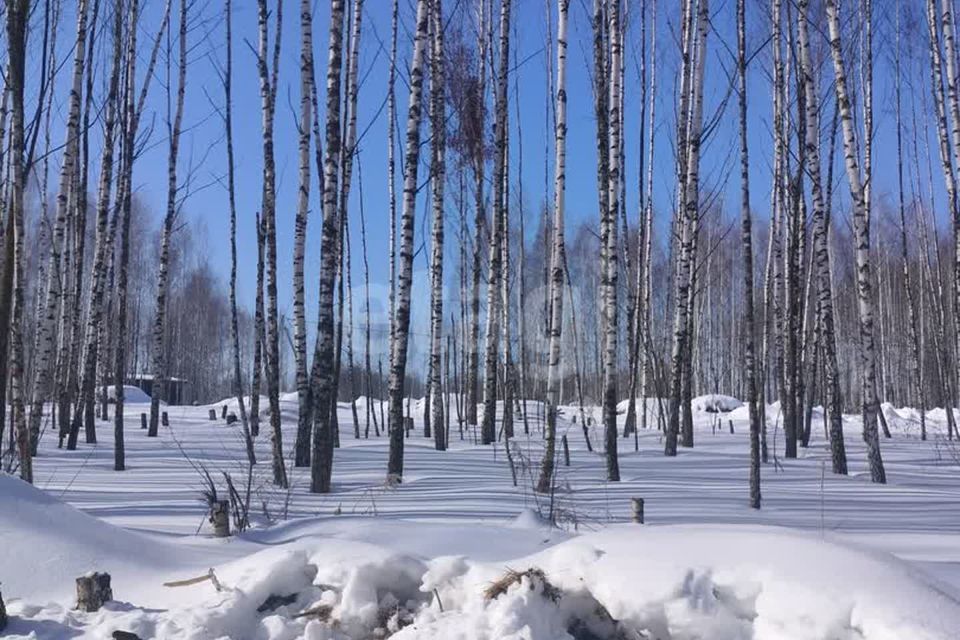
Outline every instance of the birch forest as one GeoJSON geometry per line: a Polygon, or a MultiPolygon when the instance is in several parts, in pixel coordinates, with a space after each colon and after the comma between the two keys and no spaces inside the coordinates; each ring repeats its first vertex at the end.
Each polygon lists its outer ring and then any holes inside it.
{"type": "Polygon", "coordinates": [[[15,638],[435,640],[956,640],[960,626],[960,85],[959,0],[0,0],[0,332],[0,636],[15,638]]]}
{"type": "Polygon", "coordinates": [[[927,411],[945,409],[947,441],[957,434],[960,278],[960,68],[954,0],[348,0],[74,0],[6,0],[0,158],[3,261],[0,265],[0,437],[3,467],[29,482],[41,439],[70,451],[112,441],[115,471],[126,469],[125,439],[161,435],[164,408],[236,400],[234,423],[249,465],[269,465],[272,483],[286,488],[294,468],[309,468],[309,492],[335,493],[339,451],[345,439],[385,439],[381,471],[392,486],[418,470],[403,455],[416,438],[443,452],[458,441],[498,448],[510,459],[515,440],[541,442],[527,482],[536,493],[551,494],[568,439],[596,453],[597,470],[609,483],[621,480],[619,458],[640,448],[639,434],[658,433],[646,453],[674,457],[699,446],[693,415],[705,403],[743,402],[750,427],[743,493],[759,509],[761,476],[823,441],[833,474],[847,474],[851,463],[844,414],[859,417],[870,480],[885,483],[884,449],[892,434],[884,405],[918,409],[917,438],[928,440],[927,411]],[[125,395],[135,386],[150,394],[143,433],[125,431],[125,395]],[[257,459],[256,440],[269,441],[269,460],[257,459]],[[280,408],[285,397],[296,399],[294,418],[280,408]]]}

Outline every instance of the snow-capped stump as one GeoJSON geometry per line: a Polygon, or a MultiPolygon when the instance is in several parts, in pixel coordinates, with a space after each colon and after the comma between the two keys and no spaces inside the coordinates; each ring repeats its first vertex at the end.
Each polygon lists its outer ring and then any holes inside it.
{"type": "Polygon", "coordinates": [[[212,408],[208,410],[209,421],[214,421],[217,419],[216,414],[216,410],[212,408]]]}
{"type": "Polygon", "coordinates": [[[230,531],[229,500],[216,500],[210,504],[210,513],[209,520],[213,526],[214,537],[230,537],[230,531]]]}
{"type": "Polygon", "coordinates": [[[107,602],[113,600],[113,595],[111,587],[111,577],[109,573],[101,572],[91,572],[76,579],[77,609],[87,612],[96,612],[107,602]]]}

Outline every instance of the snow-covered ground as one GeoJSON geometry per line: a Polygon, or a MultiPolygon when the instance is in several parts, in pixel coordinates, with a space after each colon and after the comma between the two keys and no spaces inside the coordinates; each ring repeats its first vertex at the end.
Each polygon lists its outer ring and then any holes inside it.
{"type": "MultiPolygon", "coordinates": [[[[0,476],[0,586],[11,617],[11,637],[108,638],[119,629],[147,638],[364,638],[519,639],[590,638],[871,640],[960,637],[960,463],[955,446],[945,440],[944,411],[930,412],[929,441],[920,442],[916,411],[884,407],[894,438],[882,442],[889,485],[870,484],[857,417],[844,419],[851,476],[833,477],[818,413],[812,443],[796,460],[779,459],[763,468],[763,509],[747,507],[747,412],[713,413],[705,410],[736,407],[736,400],[715,396],[698,404],[695,448],[665,459],[659,433],[652,429],[620,442],[621,483],[605,482],[602,454],[586,450],[578,408],[566,407],[560,427],[570,444],[571,465],[558,467],[558,487],[553,500],[532,493],[541,448],[537,405],[528,402],[529,436],[518,416],[512,451],[519,486],[515,488],[503,446],[476,446],[472,429],[461,435],[454,419],[449,452],[437,452],[418,428],[407,440],[403,485],[385,485],[386,438],[354,439],[350,407],[340,404],[341,448],[335,453],[334,492],[321,496],[309,494],[309,470],[289,468],[291,490],[278,490],[270,482],[268,423],[262,426],[252,484],[254,529],[225,541],[212,538],[201,498],[203,465],[224,491],[223,471],[242,486],[246,476],[240,428],[208,419],[208,407],[167,407],[171,423],[153,440],[138,428],[145,405],[127,405],[127,472],[113,472],[112,424],[99,423],[100,444],[57,451],[55,434],[46,433],[35,461],[36,489],[0,476]],[[115,601],[96,614],[73,611],[74,579],[92,569],[112,574],[115,601]],[[204,575],[212,567],[223,590],[208,582],[167,588],[162,583],[204,575]],[[645,498],[646,525],[628,524],[632,497],[645,498]],[[559,527],[544,524],[551,511],[559,527]]],[[[293,449],[296,397],[283,397],[284,450],[293,449]]],[[[770,416],[770,449],[783,450],[774,407],[770,416]]],[[[599,411],[591,409],[590,441],[600,446],[599,411]]]]}

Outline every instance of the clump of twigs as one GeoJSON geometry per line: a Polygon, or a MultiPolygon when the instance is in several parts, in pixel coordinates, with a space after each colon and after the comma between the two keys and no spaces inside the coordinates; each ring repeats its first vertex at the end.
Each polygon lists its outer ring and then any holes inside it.
{"type": "Polygon", "coordinates": [[[558,588],[551,584],[542,569],[533,567],[521,572],[509,568],[503,576],[489,585],[484,592],[484,596],[487,601],[493,600],[506,593],[513,585],[521,584],[526,577],[530,590],[535,590],[539,586],[543,597],[554,602],[558,602],[562,596],[562,592],[558,588]]]}

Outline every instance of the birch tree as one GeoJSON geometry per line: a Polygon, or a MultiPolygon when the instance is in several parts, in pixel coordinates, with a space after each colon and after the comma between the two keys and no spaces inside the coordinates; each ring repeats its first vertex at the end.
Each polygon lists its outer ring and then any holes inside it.
{"type": "Polygon", "coordinates": [[[256,463],[256,459],[243,391],[243,379],[241,365],[239,329],[237,302],[237,216],[235,192],[235,169],[233,139],[232,100],[232,0],[225,0],[224,11],[226,46],[226,63],[223,72],[224,106],[224,119],[227,161],[227,184],[230,219],[231,268],[230,275],[230,306],[231,316],[230,325],[233,361],[233,386],[238,405],[248,461],[251,465],[256,463]]]}
{"type": "MultiPolygon", "coordinates": [[[[960,91],[958,73],[958,57],[954,19],[954,4],[949,0],[941,0],[941,14],[947,85],[947,95],[951,120],[951,137],[954,166],[960,168],[960,91]]],[[[960,203],[955,200],[953,210],[954,255],[953,270],[953,284],[954,318],[960,313],[960,203]]],[[[957,400],[957,389],[960,384],[960,367],[953,367],[946,372],[952,382],[948,387],[950,396],[946,406],[949,414],[957,400]]],[[[960,324],[955,322],[954,333],[953,358],[960,358],[960,324]]],[[[954,198],[960,197],[954,192],[954,198]]]]}
{"type": "Polygon", "coordinates": [[[494,163],[492,197],[493,209],[489,248],[488,270],[487,311],[484,362],[484,408],[481,441],[485,445],[496,441],[497,378],[499,363],[501,324],[504,320],[503,311],[502,280],[505,276],[503,263],[505,235],[504,224],[505,218],[503,209],[505,202],[507,147],[507,89],[508,85],[507,68],[509,64],[509,30],[510,0],[502,0],[500,5],[499,64],[494,109],[494,163]]]}
{"type": "Polygon", "coordinates": [[[68,102],[64,150],[61,166],[54,224],[51,237],[47,284],[42,312],[38,319],[35,352],[36,362],[29,421],[32,451],[35,455],[39,435],[44,401],[50,396],[57,319],[63,293],[60,279],[62,249],[67,223],[68,211],[76,194],[73,192],[74,178],[79,160],[79,134],[82,85],[86,52],[87,11],[87,0],[79,0],[77,4],[77,22],[71,87],[68,102]]]}
{"type": "Polygon", "coordinates": [[[651,0],[651,55],[648,116],[647,139],[648,150],[645,203],[646,207],[643,217],[643,240],[642,260],[638,268],[642,278],[637,311],[639,325],[637,342],[642,344],[639,360],[641,396],[643,400],[641,407],[641,428],[647,429],[647,399],[649,388],[649,371],[653,363],[652,360],[651,313],[653,228],[653,196],[656,122],[655,118],[657,51],[657,0],[651,0]]]}
{"type": "Polygon", "coordinates": [[[567,42],[569,0],[557,0],[558,13],[557,34],[557,73],[555,103],[556,115],[555,136],[553,246],[551,253],[549,302],[550,313],[546,402],[545,449],[536,490],[542,493],[548,493],[552,490],[556,451],[556,431],[561,375],[561,349],[563,322],[563,297],[565,258],[564,228],[565,224],[567,98],[566,88],[567,42]]]}
{"type": "MultiPolygon", "coordinates": [[[[487,31],[486,0],[478,0],[478,62],[475,125],[472,130],[473,159],[475,180],[474,197],[474,232],[471,270],[470,321],[467,340],[468,348],[466,375],[467,400],[466,405],[466,420],[469,425],[478,425],[477,408],[480,399],[479,378],[479,366],[480,296],[482,261],[482,249],[485,232],[485,171],[486,69],[487,31]]],[[[482,436],[485,440],[488,434],[482,431],[482,436]]]]}
{"type": "Polygon", "coordinates": [[[308,0],[301,0],[300,9],[301,44],[300,51],[300,113],[298,125],[298,193],[295,226],[293,267],[294,317],[294,352],[298,401],[298,424],[295,448],[295,466],[308,466],[310,461],[311,402],[307,363],[304,268],[304,257],[309,208],[310,186],[310,138],[312,119],[312,84],[314,76],[312,30],[312,3],[308,0]]]}
{"type": "Polygon", "coordinates": [[[396,288],[397,213],[395,152],[396,148],[396,69],[398,26],[398,0],[393,0],[392,5],[391,32],[391,43],[388,82],[387,103],[387,121],[388,133],[387,137],[388,193],[390,218],[389,241],[389,274],[388,309],[390,321],[390,330],[389,337],[391,346],[393,342],[393,319],[395,314],[396,288]]]}
{"type": "Polygon", "coordinates": [[[443,331],[444,200],[446,127],[443,34],[444,25],[441,0],[432,0],[432,50],[430,64],[431,69],[430,86],[431,90],[430,115],[432,136],[431,141],[431,183],[433,212],[431,246],[431,294],[430,359],[428,376],[431,420],[434,428],[435,446],[437,450],[445,450],[447,446],[445,438],[443,394],[441,388],[441,351],[443,331]]]}
{"type": "Polygon", "coordinates": [[[20,463],[20,477],[27,482],[33,483],[30,437],[24,411],[22,319],[23,321],[23,215],[25,176],[24,147],[24,88],[27,36],[30,6],[28,0],[6,0],[6,23],[8,58],[6,78],[10,93],[11,113],[9,140],[9,173],[7,222],[4,227],[4,249],[3,282],[0,290],[0,315],[7,326],[0,328],[10,336],[10,376],[12,389],[11,400],[14,429],[20,463]]]}
{"type": "MultiPolygon", "coordinates": [[[[89,291],[87,297],[87,319],[82,350],[83,356],[79,378],[77,403],[68,434],[60,432],[61,443],[66,436],[68,451],[76,448],[81,421],[86,424],[87,442],[95,441],[93,405],[97,371],[98,342],[106,306],[107,268],[113,245],[112,237],[116,229],[115,225],[108,225],[114,166],[113,124],[116,116],[109,117],[110,109],[119,110],[117,90],[111,96],[108,92],[106,124],[111,124],[105,130],[105,138],[101,153],[100,175],[97,194],[94,256],[89,279],[89,291]]],[[[134,144],[140,115],[143,110],[157,57],[161,37],[169,24],[170,4],[168,0],[149,60],[145,77],[138,97],[134,99],[135,89],[135,74],[129,70],[135,67],[135,56],[129,55],[129,45],[136,42],[134,38],[128,38],[128,44],[122,144],[123,152],[118,176],[117,199],[121,216],[126,216],[130,205],[133,161],[135,157],[134,144]]],[[[122,411],[115,413],[115,420],[122,420],[123,395],[117,398],[122,411]]],[[[139,5],[135,4],[131,8],[133,21],[139,5]]],[[[113,73],[120,74],[120,69],[114,69],[113,73]]]]}
{"type": "Polygon", "coordinates": [[[387,478],[388,482],[396,483],[402,480],[404,435],[403,422],[403,390],[406,371],[409,334],[411,286],[412,282],[414,219],[416,198],[420,140],[420,127],[422,116],[423,82],[430,13],[428,0],[417,0],[414,45],[410,71],[410,91],[407,114],[401,230],[395,314],[392,319],[389,388],[389,408],[388,427],[390,439],[387,478]]]}
{"type": "MultiPolygon", "coordinates": [[[[153,393],[151,399],[149,434],[156,436],[159,420],[159,403],[166,394],[165,329],[169,283],[169,260],[171,236],[179,208],[178,161],[180,137],[183,119],[187,61],[187,5],[185,0],[181,0],[179,9],[178,58],[175,105],[173,114],[167,113],[168,154],[166,211],[162,228],[152,342],[153,393]]],[[[168,87],[168,103],[172,87],[168,87]]]]}
{"type": "MultiPolygon", "coordinates": [[[[118,337],[114,365],[114,377],[116,404],[114,420],[116,433],[123,433],[124,386],[127,372],[126,349],[126,337],[130,222],[132,213],[133,171],[136,155],[136,143],[140,122],[150,88],[163,34],[170,26],[170,16],[172,0],[167,0],[164,8],[163,19],[153,42],[142,85],[138,95],[136,89],[136,69],[138,53],[136,49],[136,37],[129,35],[126,56],[124,110],[121,145],[122,151],[118,180],[117,197],[120,221],[119,280],[117,288],[117,319],[118,337]]],[[[185,83],[186,65],[186,43],[181,41],[180,46],[178,75],[182,75],[180,87],[185,83]]],[[[187,22],[187,4],[181,0],[180,13],[179,37],[186,40],[187,22]]],[[[130,30],[136,31],[140,15],[139,0],[134,0],[130,6],[130,30]]],[[[105,176],[107,182],[102,185],[101,202],[105,208],[109,200],[109,176],[105,176]]],[[[107,231],[104,250],[108,256],[111,251],[112,237],[116,233],[107,231]]],[[[156,437],[156,426],[151,433],[156,437]]],[[[182,112],[183,107],[181,103],[178,108],[182,112]]],[[[168,51],[168,59],[173,54],[168,51]]]]}
{"type": "Polygon", "coordinates": [[[287,487],[288,481],[283,455],[279,391],[280,360],[277,297],[276,181],[273,128],[274,124],[276,89],[279,73],[279,57],[282,21],[282,0],[277,0],[272,70],[268,62],[268,10],[266,0],[258,0],[258,38],[257,64],[261,97],[263,164],[262,216],[264,228],[264,235],[266,290],[265,330],[266,338],[264,349],[271,430],[273,482],[276,486],[287,487]]]}
{"type": "Polygon", "coordinates": [[[926,415],[926,392],[922,374],[923,350],[921,345],[916,296],[913,286],[909,258],[904,185],[902,107],[901,24],[903,10],[900,0],[897,0],[895,23],[895,75],[894,82],[897,156],[898,207],[901,268],[903,276],[903,288],[907,303],[908,323],[908,335],[910,343],[914,390],[919,400],[919,411],[921,440],[927,440],[926,415]]]}
{"type": "Polygon", "coordinates": [[[254,341],[251,388],[251,407],[250,420],[251,432],[253,436],[259,436],[259,413],[262,385],[264,337],[265,332],[263,306],[265,242],[263,220],[259,211],[255,218],[257,245],[257,259],[254,318],[254,341]]]}
{"type": "MultiPolygon", "coordinates": [[[[955,168],[960,165],[960,151],[956,146],[960,139],[960,98],[957,91],[956,60],[943,60],[955,54],[953,33],[947,34],[947,26],[952,26],[953,21],[952,6],[948,3],[941,3],[942,15],[938,15],[935,0],[927,0],[926,9],[931,76],[931,87],[934,100],[937,128],[938,150],[948,203],[953,222],[955,243],[960,243],[960,205],[955,168]],[[941,52],[941,23],[946,52],[941,52]],[[946,118],[949,104],[950,124],[946,118]],[[946,66],[946,83],[944,83],[944,66],[946,66]],[[946,84],[946,98],[944,94],[944,84],[946,84]],[[945,46],[949,36],[949,47],[945,46]]],[[[954,371],[946,370],[942,376],[947,399],[948,433],[952,436],[953,418],[952,407],[956,399],[956,385],[954,371]]],[[[953,355],[946,343],[945,329],[940,322],[937,327],[938,340],[941,344],[939,351],[943,353],[942,360],[949,361],[953,355]]],[[[960,257],[954,261],[954,281],[956,298],[956,288],[960,287],[960,257]]]]}
{"type": "MultiPolygon", "coordinates": [[[[831,56],[834,64],[835,88],[844,145],[844,162],[850,189],[853,212],[857,275],[858,310],[860,325],[860,363],[862,370],[862,400],[863,436],[866,447],[872,482],[885,483],[886,478],[879,445],[878,426],[879,399],[877,395],[876,366],[877,358],[874,337],[874,308],[870,250],[870,219],[864,197],[864,189],[857,156],[856,136],[848,91],[841,39],[839,11],[835,0],[827,0],[825,4],[828,22],[831,56]]],[[[872,60],[868,59],[867,66],[872,66],[872,60]]],[[[868,48],[867,55],[872,55],[868,48]]]]}
{"type": "MultiPolygon", "coordinates": [[[[124,387],[126,370],[124,336],[124,331],[120,331],[114,367],[115,398],[114,419],[114,471],[125,471],[124,408],[124,387]]],[[[123,13],[119,1],[114,8],[115,18],[114,22],[112,68],[108,100],[109,105],[107,119],[116,118],[117,106],[117,97],[121,70],[123,49],[122,44],[125,35],[123,31],[123,13]]],[[[127,273],[126,266],[129,253],[129,217],[125,207],[126,201],[122,199],[120,211],[125,223],[122,230],[123,237],[121,245],[120,276],[117,289],[118,307],[118,325],[126,322],[127,273]]],[[[128,47],[126,53],[128,66],[135,65],[136,47],[136,37],[134,33],[138,26],[139,6],[138,1],[132,1],[128,11],[128,32],[126,36],[128,47]]],[[[127,107],[133,102],[132,94],[136,84],[128,83],[124,93],[124,124],[131,120],[127,107]]],[[[106,128],[109,132],[106,136],[105,144],[113,145],[114,127],[116,122],[106,122],[106,128]]],[[[132,155],[128,156],[123,148],[122,160],[129,159],[132,166],[132,155]]],[[[133,71],[127,69],[128,75],[134,77],[133,71]]],[[[118,196],[125,198],[127,194],[118,192],[118,196]]],[[[106,366],[102,375],[107,378],[106,366]]],[[[121,170],[127,168],[122,165],[121,170]]]]}
{"type": "MultiPolygon", "coordinates": [[[[695,11],[693,0],[685,0],[683,37],[681,41],[682,59],[680,102],[678,130],[678,232],[674,293],[673,338],[671,352],[671,382],[669,391],[670,403],[665,443],[665,454],[674,457],[680,432],[680,418],[686,361],[690,356],[691,289],[699,207],[699,163],[702,120],[702,93],[705,59],[705,46],[707,27],[703,22],[709,15],[708,0],[699,0],[699,11],[695,11]]],[[[685,446],[692,446],[692,432],[684,434],[685,446]]]]}
{"type": "MultiPolygon", "coordinates": [[[[513,412],[514,406],[514,389],[516,381],[512,352],[510,297],[510,186],[509,115],[508,94],[510,65],[509,49],[511,6],[501,3],[499,40],[498,87],[500,82],[504,83],[502,107],[503,112],[502,135],[502,145],[495,140],[495,152],[503,156],[499,168],[495,165],[494,185],[502,185],[498,198],[494,203],[494,215],[501,217],[500,230],[499,311],[501,315],[500,325],[503,367],[500,375],[503,404],[501,430],[504,441],[514,436],[513,412]]],[[[495,187],[494,193],[495,199],[498,193],[495,187]]]]}
{"type": "Polygon", "coordinates": [[[741,237],[743,260],[745,326],[743,330],[744,338],[744,352],[743,356],[747,388],[747,400],[750,423],[750,502],[752,508],[759,509],[761,503],[760,480],[760,416],[757,405],[757,385],[755,359],[755,327],[754,306],[752,226],[750,207],[749,174],[747,77],[746,30],[746,17],[745,0],[737,0],[737,17],[739,117],[739,131],[741,174],[741,237]]]}
{"type": "Polygon", "coordinates": [[[339,257],[337,253],[338,237],[341,227],[338,217],[338,199],[339,167],[342,142],[340,116],[344,7],[343,0],[331,0],[331,16],[328,51],[326,121],[324,166],[323,213],[321,236],[321,259],[319,283],[317,334],[314,357],[316,379],[313,383],[313,442],[311,460],[311,491],[315,493],[329,493],[332,468],[334,437],[330,407],[335,406],[334,331],[333,303],[335,279],[339,257]]]}
{"type": "MultiPolygon", "coordinates": [[[[804,151],[811,187],[811,201],[814,225],[814,262],[817,273],[817,304],[819,310],[824,352],[825,390],[827,398],[826,408],[829,418],[829,433],[833,473],[847,474],[847,466],[842,423],[842,400],[839,382],[839,368],[837,360],[828,232],[829,228],[821,178],[821,165],[817,135],[807,135],[804,151]]],[[[804,95],[804,114],[807,132],[819,132],[819,101],[814,76],[808,29],[809,0],[799,0],[797,7],[797,27],[802,88],[804,95]]]]}
{"type": "Polygon", "coordinates": [[[621,185],[620,170],[621,141],[620,94],[621,88],[619,68],[622,51],[620,21],[620,0],[609,0],[607,11],[610,58],[608,63],[609,73],[609,116],[606,123],[609,128],[609,142],[607,149],[609,155],[607,185],[599,185],[599,189],[608,188],[607,210],[603,212],[604,218],[601,223],[601,242],[604,246],[603,257],[604,276],[602,282],[605,291],[604,300],[603,416],[605,437],[607,480],[618,482],[620,478],[617,451],[617,373],[618,317],[617,301],[618,263],[617,217],[620,207],[620,191],[621,185]]]}

